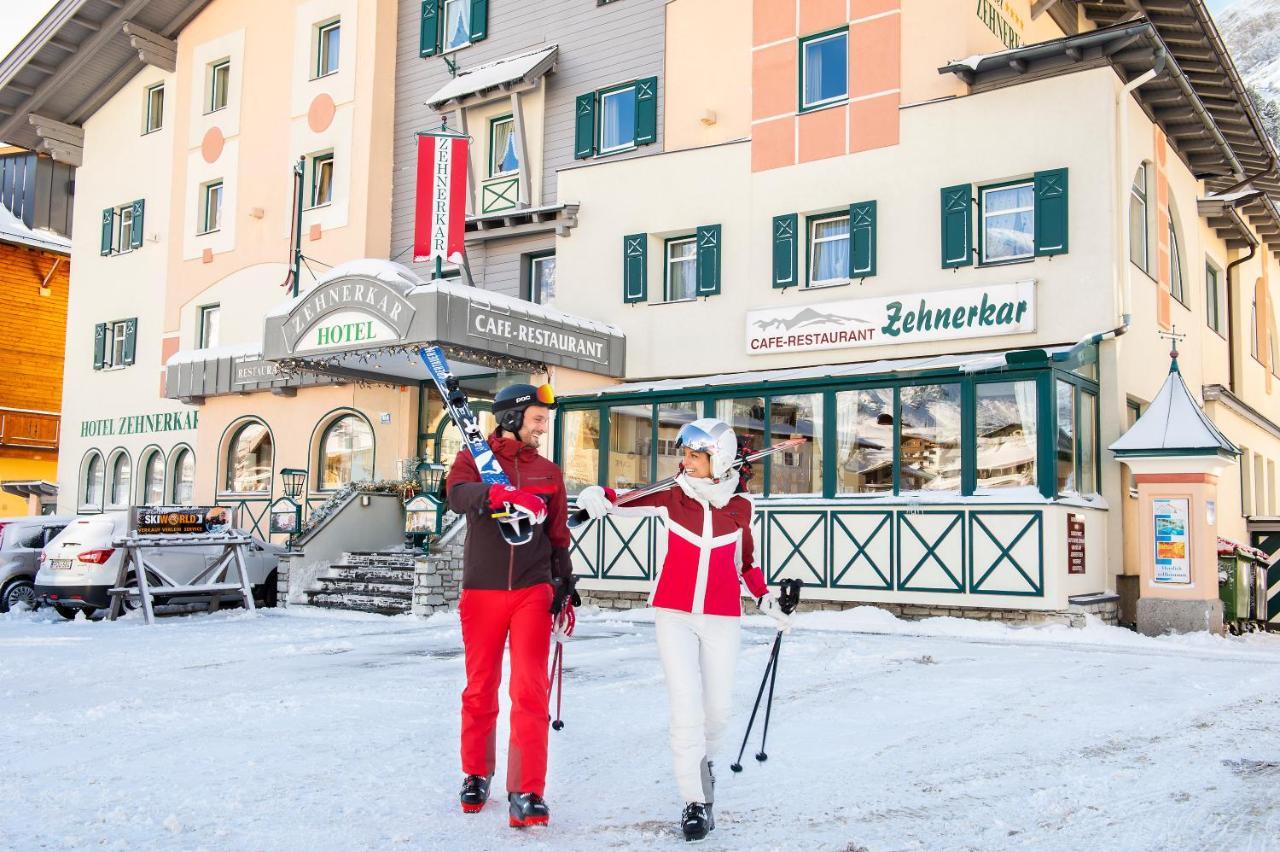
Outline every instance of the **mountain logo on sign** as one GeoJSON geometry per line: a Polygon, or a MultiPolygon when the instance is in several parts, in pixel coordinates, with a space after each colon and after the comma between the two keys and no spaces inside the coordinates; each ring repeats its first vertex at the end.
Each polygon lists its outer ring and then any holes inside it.
{"type": "Polygon", "coordinates": [[[863,320],[819,311],[812,308],[805,308],[789,319],[777,318],[766,320],[758,320],[753,324],[762,332],[777,330],[790,332],[802,328],[815,325],[854,323],[865,326],[871,324],[863,320]]]}

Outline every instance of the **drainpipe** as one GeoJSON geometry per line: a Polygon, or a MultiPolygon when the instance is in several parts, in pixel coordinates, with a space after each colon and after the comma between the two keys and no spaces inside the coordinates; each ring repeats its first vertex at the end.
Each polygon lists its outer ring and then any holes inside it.
{"type": "Polygon", "coordinates": [[[1120,314],[1120,327],[1127,328],[1132,318],[1132,298],[1130,278],[1127,266],[1131,252],[1130,233],[1125,214],[1128,204],[1128,189],[1124,181],[1127,160],[1128,110],[1128,98],[1133,91],[1156,77],[1163,72],[1167,56],[1163,50],[1156,50],[1152,68],[1126,84],[1116,98],[1117,123],[1119,135],[1115,155],[1118,192],[1117,220],[1121,231],[1120,250],[1114,264],[1114,272],[1120,292],[1121,307],[1120,314]]]}
{"type": "Polygon", "coordinates": [[[1231,392],[1235,394],[1237,385],[1236,380],[1237,364],[1236,351],[1236,313],[1234,307],[1232,274],[1235,268],[1249,261],[1255,257],[1259,242],[1255,240],[1250,243],[1248,254],[1229,263],[1226,267],[1224,274],[1226,281],[1228,325],[1228,340],[1229,366],[1228,387],[1231,392]]]}

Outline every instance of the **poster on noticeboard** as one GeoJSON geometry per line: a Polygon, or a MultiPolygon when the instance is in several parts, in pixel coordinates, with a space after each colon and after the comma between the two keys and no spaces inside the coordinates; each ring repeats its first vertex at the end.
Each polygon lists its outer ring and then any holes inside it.
{"type": "Polygon", "coordinates": [[[1191,577],[1188,523],[1190,519],[1189,502],[1186,498],[1156,498],[1152,504],[1154,531],[1154,582],[1166,584],[1191,584],[1191,577]]]}

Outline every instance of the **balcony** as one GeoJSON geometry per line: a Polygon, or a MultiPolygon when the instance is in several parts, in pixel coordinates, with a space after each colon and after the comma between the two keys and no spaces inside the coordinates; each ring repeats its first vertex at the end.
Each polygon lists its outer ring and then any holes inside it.
{"type": "Polygon", "coordinates": [[[0,448],[13,449],[28,449],[57,450],[60,431],[60,416],[53,413],[0,407],[0,448]]]}

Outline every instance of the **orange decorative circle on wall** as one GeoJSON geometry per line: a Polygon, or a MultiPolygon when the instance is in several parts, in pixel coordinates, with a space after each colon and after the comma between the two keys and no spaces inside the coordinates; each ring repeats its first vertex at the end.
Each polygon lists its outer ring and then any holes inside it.
{"type": "Polygon", "coordinates": [[[329,128],[335,115],[336,107],[331,96],[326,93],[321,93],[314,98],[308,110],[308,124],[311,131],[315,133],[323,132],[329,128]]]}
{"type": "Polygon", "coordinates": [[[213,163],[218,160],[224,150],[225,138],[219,128],[213,126],[206,133],[202,141],[201,148],[202,156],[206,163],[213,163]]]}

